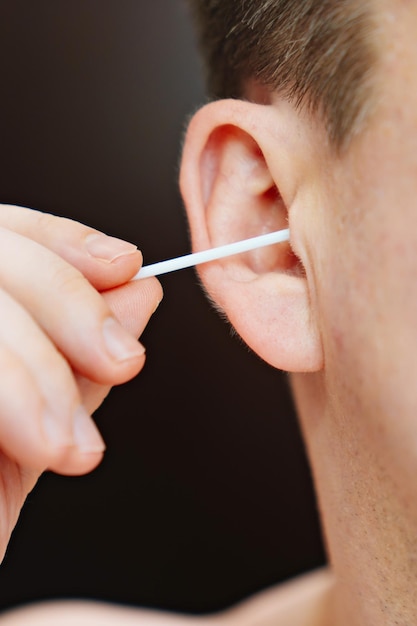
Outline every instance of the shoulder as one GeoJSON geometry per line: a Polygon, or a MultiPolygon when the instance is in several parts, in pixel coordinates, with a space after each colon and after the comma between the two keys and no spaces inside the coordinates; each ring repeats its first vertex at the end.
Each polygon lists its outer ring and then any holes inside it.
{"type": "Polygon", "coordinates": [[[0,626],[160,626],[275,626],[279,624],[295,624],[299,626],[327,626],[329,622],[331,592],[333,585],[333,578],[327,569],[321,569],[270,588],[245,600],[223,612],[202,617],[198,617],[137,609],[98,602],[78,601],[64,601],[42,602],[6,612],[0,618],[0,626]]]}

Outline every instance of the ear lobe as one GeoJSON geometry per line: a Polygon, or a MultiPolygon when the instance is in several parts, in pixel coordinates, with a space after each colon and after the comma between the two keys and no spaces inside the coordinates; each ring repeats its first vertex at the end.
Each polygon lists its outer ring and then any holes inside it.
{"type": "MultiPolygon", "coordinates": [[[[207,105],[195,115],[189,126],[184,147],[180,180],[181,190],[189,221],[193,250],[201,250],[288,227],[288,209],[281,192],[283,185],[282,178],[292,172],[288,157],[277,141],[276,118],[271,129],[271,108],[243,101],[225,100],[207,105]],[[281,169],[279,163],[285,164],[281,169]]],[[[281,243],[201,265],[198,272],[210,297],[224,312],[239,335],[262,359],[279,369],[290,371],[315,371],[322,368],[322,354],[320,338],[312,313],[306,277],[298,259],[287,243],[281,243]]]]}

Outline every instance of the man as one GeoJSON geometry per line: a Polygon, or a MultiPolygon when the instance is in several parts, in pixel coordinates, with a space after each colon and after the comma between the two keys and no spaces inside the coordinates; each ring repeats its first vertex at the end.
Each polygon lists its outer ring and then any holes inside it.
{"type": "MultiPolygon", "coordinates": [[[[417,439],[415,371],[417,296],[416,216],[417,178],[417,3],[404,0],[301,0],[245,2],[241,0],[190,0],[197,17],[202,43],[215,80],[211,81],[216,98],[227,97],[204,106],[191,121],[185,141],[180,183],[191,228],[193,248],[197,250],[289,226],[291,242],[203,265],[198,269],[207,292],[249,346],[272,366],[289,371],[314,477],[332,575],[320,572],[260,597],[225,614],[204,620],[216,624],[373,626],[417,624],[417,500],[416,495],[417,439]]],[[[142,623],[191,623],[185,619],[143,615],[142,623]]],[[[121,625],[123,614],[113,620],[121,625]]]]}
{"type": "Polygon", "coordinates": [[[195,12],[215,96],[239,98],[215,102],[202,109],[191,123],[185,145],[181,182],[195,250],[284,227],[289,222],[291,246],[271,248],[200,267],[201,278],[210,295],[249,346],[275,367],[292,372],[291,379],[312,467],[330,563],[335,576],[333,626],[417,624],[417,414],[416,370],[417,268],[417,45],[417,3],[392,0],[268,1],[250,2],[189,0],[195,12]]]}

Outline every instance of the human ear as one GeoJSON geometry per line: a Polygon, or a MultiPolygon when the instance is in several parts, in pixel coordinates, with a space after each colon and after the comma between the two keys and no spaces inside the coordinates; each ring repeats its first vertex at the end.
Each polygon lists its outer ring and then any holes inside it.
{"type": "MultiPolygon", "coordinates": [[[[208,104],[197,112],[190,123],[185,137],[180,176],[180,186],[189,222],[193,251],[201,250],[288,227],[292,230],[290,214],[292,200],[296,195],[301,174],[298,168],[299,162],[286,130],[280,141],[280,123],[285,128],[288,121],[284,110],[282,117],[271,107],[238,100],[224,100],[208,104]]],[[[264,360],[276,368],[292,372],[316,371],[322,368],[322,347],[309,292],[308,281],[300,261],[288,243],[281,243],[201,265],[198,271],[209,296],[225,314],[241,338],[264,360]]]]}

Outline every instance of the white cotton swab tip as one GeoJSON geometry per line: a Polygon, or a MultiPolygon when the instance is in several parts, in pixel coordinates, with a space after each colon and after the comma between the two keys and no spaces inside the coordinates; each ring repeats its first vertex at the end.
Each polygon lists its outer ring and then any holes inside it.
{"type": "Polygon", "coordinates": [[[289,229],[281,230],[243,240],[194,253],[159,262],[142,267],[132,280],[142,279],[147,277],[159,275],[200,264],[270,245],[287,241],[289,240],[290,233],[289,229]]]}

